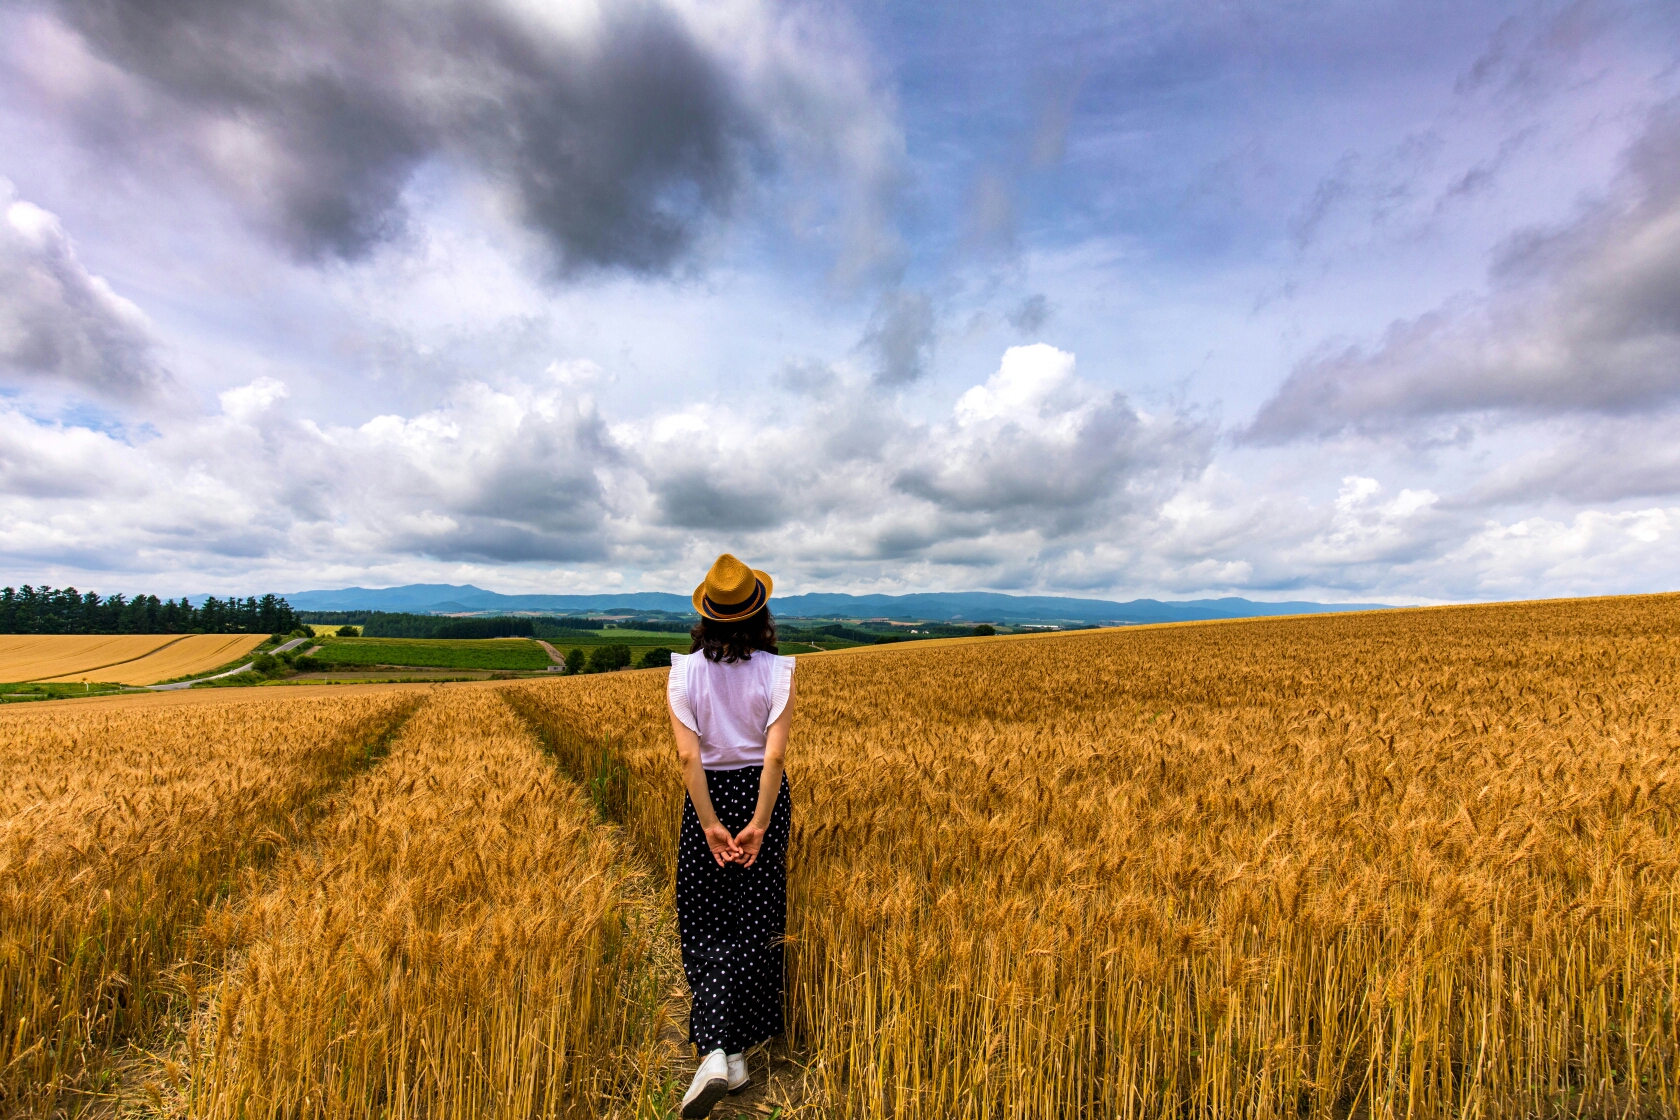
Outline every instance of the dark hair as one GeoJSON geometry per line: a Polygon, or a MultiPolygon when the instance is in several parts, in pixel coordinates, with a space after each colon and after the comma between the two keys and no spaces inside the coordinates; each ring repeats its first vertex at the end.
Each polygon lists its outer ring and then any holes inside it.
{"type": "Polygon", "coordinates": [[[776,625],[767,607],[742,620],[729,622],[720,622],[703,616],[691,631],[691,653],[703,653],[708,660],[732,663],[743,660],[750,660],[752,652],[760,650],[774,654],[778,653],[776,625]]]}

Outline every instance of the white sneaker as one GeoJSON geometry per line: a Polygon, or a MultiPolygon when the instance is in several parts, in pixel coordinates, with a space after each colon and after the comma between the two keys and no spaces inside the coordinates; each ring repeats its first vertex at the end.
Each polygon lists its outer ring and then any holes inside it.
{"type": "Polygon", "coordinates": [[[715,1104],[729,1091],[729,1064],[724,1051],[720,1049],[710,1052],[701,1063],[688,1090],[683,1099],[680,1114],[684,1120],[699,1120],[708,1116],[715,1104]]]}
{"type": "Polygon", "coordinates": [[[728,1094],[733,1095],[746,1089],[751,1084],[751,1080],[743,1053],[727,1055],[728,1083],[728,1094]]]}

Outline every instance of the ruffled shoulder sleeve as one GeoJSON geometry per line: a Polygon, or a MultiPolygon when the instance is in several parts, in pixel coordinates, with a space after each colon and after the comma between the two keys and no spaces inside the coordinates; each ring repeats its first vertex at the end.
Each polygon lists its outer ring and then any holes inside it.
{"type": "Polygon", "coordinates": [[[785,710],[789,697],[796,661],[793,656],[775,656],[771,680],[771,706],[766,728],[775,723],[785,710]]]}
{"type": "Polygon", "coordinates": [[[672,653],[671,666],[667,686],[667,697],[672,711],[680,723],[698,735],[699,731],[690,703],[687,684],[689,655],[672,653]]]}

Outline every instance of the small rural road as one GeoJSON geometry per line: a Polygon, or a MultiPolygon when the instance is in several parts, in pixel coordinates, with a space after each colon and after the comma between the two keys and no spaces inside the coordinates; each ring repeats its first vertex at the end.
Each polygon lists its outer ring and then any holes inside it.
{"type": "MultiPolygon", "coordinates": [[[[169,691],[186,689],[197,683],[223,678],[253,669],[254,661],[242,665],[218,674],[197,679],[150,686],[145,686],[149,691],[169,691]]],[[[276,647],[272,652],[277,653],[288,651],[312,640],[311,638],[297,638],[276,647]]]]}
{"type": "Polygon", "coordinates": [[[539,639],[533,639],[545,650],[554,664],[559,665],[563,667],[565,663],[564,657],[554,646],[547,642],[539,639]]]}

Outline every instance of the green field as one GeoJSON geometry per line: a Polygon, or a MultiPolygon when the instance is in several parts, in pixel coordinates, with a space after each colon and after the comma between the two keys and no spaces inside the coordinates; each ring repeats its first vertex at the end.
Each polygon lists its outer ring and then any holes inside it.
{"type": "Polygon", "coordinates": [[[561,637],[552,637],[540,631],[537,636],[563,651],[572,648],[590,649],[597,646],[623,644],[635,650],[659,647],[671,649],[679,653],[686,652],[690,644],[688,633],[645,631],[626,629],[606,629],[598,631],[566,631],[561,637]]]}
{"type": "Polygon", "coordinates": [[[317,659],[337,665],[377,665],[494,670],[545,670],[552,662],[541,646],[529,639],[388,639],[368,638],[334,639],[324,641],[317,659]]]}

